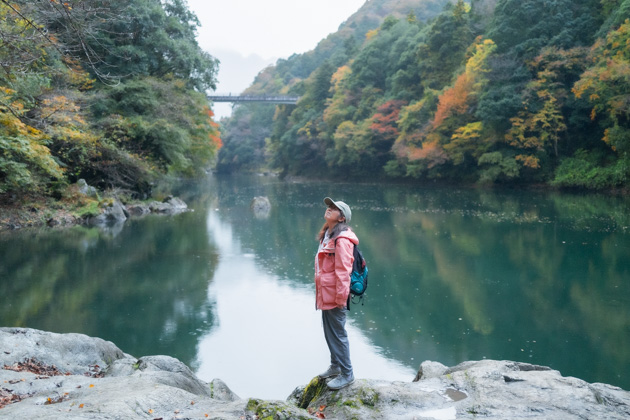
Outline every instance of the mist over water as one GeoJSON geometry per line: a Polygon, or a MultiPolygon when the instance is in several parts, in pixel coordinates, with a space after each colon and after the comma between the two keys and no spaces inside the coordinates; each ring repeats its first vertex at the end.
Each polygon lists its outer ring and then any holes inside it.
{"type": "Polygon", "coordinates": [[[82,228],[13,232],[0,234],[0,325],[37,328],[57,332],[79,332],[113,341],[124,351],[137,357],[166,353],[191,366],[204,381],[219,377],[241,397],[285,399],[296,386],[306,384],[329,364],[321,323],[321,313],[314,309],[313,260],[317,246],[315,235],[323,223],[325,195],[348,202],[353,210],[352,223],[370,267],[370,281],[365,304],[352,306],[348,320],[352,360],[357,378],[412,381],[420,362],[430,359],[451,366],[466,360],[505,359],[545,365],[590,382],[604,382],[630,389],[628,372],[630,336],[630,251],[628,199],[617,197],[519,191],[493,191],[431,188],[403,185],[288,182],[266,177],[210,178],[182,186],[177,192],[195,211],[173,216],[152,216],[128,221],[121,229],[106,231],[82,228]],[[255,217],[249,206],[254,196],[267,196],[273,205],[267,217],[255,217]]]}

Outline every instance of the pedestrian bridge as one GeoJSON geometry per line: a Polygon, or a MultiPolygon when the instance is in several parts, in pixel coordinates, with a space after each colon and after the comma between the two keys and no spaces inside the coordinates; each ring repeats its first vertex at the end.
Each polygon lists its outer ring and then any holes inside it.
{"type": "Polygon", "coordinates": [[[276,104],[296,104],[300,97],[296,96],[264,95],[234,95],[229,94],[227,95],[220,95],[208,96],[208,99],[214,102],[229,102],[233,103],[246,102],[271,103],[276,104]]]}

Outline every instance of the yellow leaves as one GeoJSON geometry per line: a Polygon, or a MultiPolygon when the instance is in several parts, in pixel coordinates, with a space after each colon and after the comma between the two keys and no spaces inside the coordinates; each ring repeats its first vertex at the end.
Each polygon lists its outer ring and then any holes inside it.
{"type": "Polygon", "coordinates": [[[496,48],[495,44],[492,40],[477,38],[473,55],[467,60],[465,72],[458,76],[453,86],[445,90],[440,96],[438,105],[433,122],[433,127],[438,128],[447,118],[451,116],[465,113],[468,109],[469,98],[478,93],[486,82],[486,80],[483,74],[488,71],[486,67],[487,58],[493,53],[496,48]]]}
{"type": "Polygon", "coordinates": [[[475,122],[466,125],[466,126],[458,128],[455,132],[451,137],[452,140],[468,140],[479,139],[481,131],[483,127],[483,122],[475,122]]]}
{"type": "Polygon", "coordinates": [[[517,155],[515,158],[516,160],[521,162],[524,167],[528,167],[533,169],[537,169],[541,167],[540,166],[539,160],[537,157],[530,155],[524,155],[520,154],[522,155],[517,155]]]}
{"type": "Polygon", "coordinates": [[[365,36],[367,41],[371,40],[372,39],[379,33],[379,29],[375,29],[368,31],[365,36]]]}
{"type": "Polygon", "coordinates": [[[314,125],[312,121],[308,121],[305,125],[298,130],[298,134],[300,134],[305,135],[310,140],[313,136],[314,125]]]}
{"type": "Polygon", "coordinates": [[[331,85],[332,85],[334,89],[338,89],[340,84],[343,80],[348,78],[352,73],[350,66],[346,65],[345,65],[338,68],[331,78],[331,85]]]}
{"type": "Polygon", "coordinates": [[[80,109],[72,100],[62,95],[57,95],[43,100],[40,113],[44,120],[50,120],[50,122],[60,124],[68,124],[87,125],[79,113],[80,109]]]}
{"type": "Polygon", "coordinates": [[[475,51],[471,58],[467,60],[466,67],[466,73],[473,74],[478,74],[487,72],[486,63],[487,59],[496,49],[496,44],[490,39],[485,39],[477,38],[475,45],[475,51]]]}

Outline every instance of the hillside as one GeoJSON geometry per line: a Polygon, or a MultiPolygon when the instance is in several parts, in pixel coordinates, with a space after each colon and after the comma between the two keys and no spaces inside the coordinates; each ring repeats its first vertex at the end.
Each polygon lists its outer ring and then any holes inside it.
{"type": "Polygon", "coordinates": [[[219,132],[204,92],[215,87],[218,61],[200,49],[196,40],[197,19],[180,0],[111,2],[83,0],[41,2],[15,0],[0,2],[0,58],[3,70],[0,74],[0,205],[20,208],[30,199],[47,198],[75,200],[70,185],[82,178],[101,189],[117,189],[120,194],[136,197],[146,197],[157,180],[167,175],[177,176],[198,174],[211,165],[220,146],[219,132]]]}
{"type": "Polygon", "coordinates": [[[598,189],[626,188],[629,172],[630,121],[628,117],[630,13],[630,0],[588,0],[583,2],[539,0],[474,0],[469,4],[461,0],[447,5],[420,1],[394,2],[369,1],[312,52],[282,60],[260,73],[248,93],[288,93],[302,96],[297,106],[281,106],[273,110],[259,106],[239,107],[225,126],[224,146],[219,155],[219,171],[253,170],[267,165],[287,175],[321,174],[393,179],[444,180],[457,183],[548,184],[553,186],[598,189]],[[445,8],[427,23],[423,22],[438,6],[445,8]]]}
{"type": "MultiPolygon", "coordinates": [[[[372,0],[366,2],[360,9],[339,26],[339,30],[320,41],[314,50],[301,54],[295,54],[288,58],[278,60],[275,65],[262,70],[245,93],[252,94],[284,94],[305,80],[319,67],[325,62],[331,62],[335,66],[341,66],[350,59],[361,47],[368,32],[379,27],[387,16],[403,18],[411,13],[420,21],[426,21],[438,15],[450,0],[372,0]]],[[[264,150],[266,138],[270,136],[275,109],[266,105],[247,104],[238,106],[229,120],[224,122],[222,137],[224,147],[219,157],[218,171],[232,171],[242,169],[255,169],[265,164],[264,150]]]]}

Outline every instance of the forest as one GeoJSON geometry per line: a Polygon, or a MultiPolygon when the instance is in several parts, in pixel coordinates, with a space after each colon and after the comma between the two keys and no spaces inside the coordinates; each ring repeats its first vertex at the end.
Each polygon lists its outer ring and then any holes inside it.
{"type": "Polygon", "coordinates": [[[221,144],[220,133],[205,92],[215,88],[218,61],[198,46],[195,33],[199,23],[195,15],[189,11],[185,0],[131,0],[122,2],[110,0],[0,0],[0,202],[4,204],[21,203],[34,197],[51,197],[58,200],[66,199],[72,192],[71,185],[81,178],[102,190],[114,189],[121,194],[137,197],[148,197],[155,181],[166,176],[190,176],[200,173],[211,165],[221,144]]]}
{"type": "Polygon", "coordinates": [[[403,180],[464,184],[541,185],[557,188],[605,190],[627,189],[630,168],[630,0],[533,0],[411,1],[371,0],[311,52],[291,56],[262,71],[246,92],[250,94],[287,94],[301,96],[297,106],[239,105],[223,124],[223,148],[219,151],[217,169],[222,173],[266,168],[278,169],[283,176],[309,176],[403,180]]]}
{"type": "Polygon", "coordinates": [[[77,199],[72,187],[80,178],[101,189],[136,198],[148,198],[159,179],[199,175],[212,168],[219,172],[274,170],[285,176],[339,177],[471,184],[546,185],[557,188],[627,190],[630,163],[630,0],[471,0],[370,0],[310,52],[292,55],[261,71],[245,94],[291,94],[301,98],[296,106],[238,105],[230,118],[216,122],[206,94],[215,89],[219,61],[200,48],[196,38],[199,22],[184,0],[46,0],[0,0],[0,205],[24,206],[38,196],[60,201],[77,199]]]}

